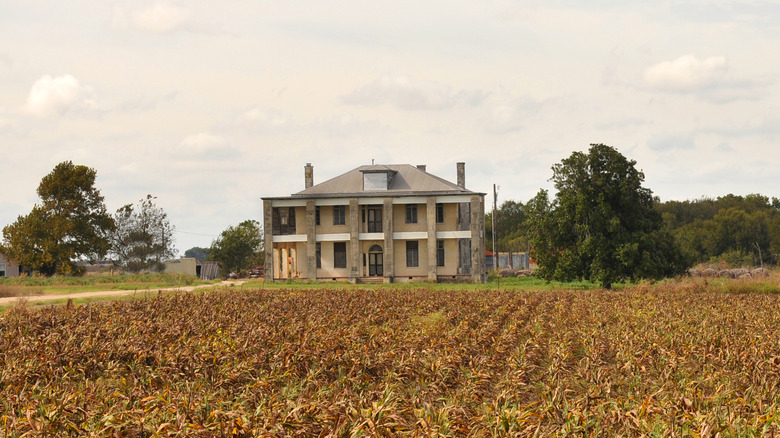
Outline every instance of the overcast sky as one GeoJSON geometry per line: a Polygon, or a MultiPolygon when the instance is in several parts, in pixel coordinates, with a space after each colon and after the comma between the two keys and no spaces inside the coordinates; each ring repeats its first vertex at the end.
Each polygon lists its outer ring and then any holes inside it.
{"type": "Polygon", "coordinates": [[[645,185],[664,201],[756,193],[780,197],[777,147],[780,142],[780,1],[637,1],[633,0],[481,1],[210,1],[0,0],[0,227],[29,212],[37,201],[36,186],[59,162],[69,160],[98,170],[97,184],[111,213],[152,193],[175,225],[178,251],[209,244],[223,229],[247,219],[262,221],[261,196],[285,196],[303,189],[303,165],[313,163],[316,184],[364,164],[426,164],[428,171],[454,182],[456,162],[465,161],[467,188],[491,193],[493,183],[500,185],[499,200],[527,201],[541,188],[550,188],[551,166],[593,142],[615,147],[646,173],[645,185]]]}

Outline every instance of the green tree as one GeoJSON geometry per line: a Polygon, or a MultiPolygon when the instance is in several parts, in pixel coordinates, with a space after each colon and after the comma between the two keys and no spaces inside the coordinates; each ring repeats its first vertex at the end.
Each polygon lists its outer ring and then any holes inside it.
{"type": "Polygon", "coordinates": [[[117,262],[125,269],[130,272],[138,272],[146,270],[155,271],[162,271],[164,267],[163,261],[167,258],[175,257],[176,253],[173,235],[175,228],[169,221],[165,212],[153,202],[157,198],[148,194],[145,199],[140,199],[136,205],[128,204],[118,209],[115,215],[116,229],[111,238],[111,244],[112,252],[117,262]]]}
{"type": "Polygon", "coordinates": [[[592,144],[588,153],[576,152],[553,167],[553,181],[557,191],[556,198],[550,203],[546,191],[541,191],[529,203],[528,213],[533,256],[539,266],[537,273],[540,277],[550,280],[570,281],[576,279],[585,279],[598,282],[608,289],[615,281],[665,277],[684,273],[687,263],[679,247],[670,234],[664,230],[662,216],[654,207],[654,199],[650,190],[641,186],[645,175],[635,168],[636,161],[627,159],[614,148],[601,144],[592,144]]]}
{"type": "MultiPolygon", "coordinates": [[[[528,242],[526,229],[524,225],[526,216],[525,207],[522,203],[511,200],[507,200],[500,205],[496,212],[497,222],[496,236],[498,252],[511,251],[517,252],[528,250],[528,242]]],[[[492,211],[485,215],[486,235],[486,247],[492,251],[492,228],[494,223],[492,211]]]]}
{"type": "Polygon", "coordinates": [[[656,209],[662,213],[666,229],[676,237],[686,255],[699,262],[725,261],[734,265],[758,265],[775,263],[780,246],[780,200],[757,194],[742,196],[729,194],[715,199],[703,198],[692,201],[669,201],[656,204],[656,209]]]}
{"type": "Polygon", "coordinates": [[[75,262],[79,260],[95,261],[105,256],[110,247],[109,236],[115,228],[115,223],[106,210],[103,197],[94,185],[97,173],[94,169],[68,161],[60,163],[47,175],[43,177],[37,189],[41,202],[35,205],[27,216],[19,216],[16,222],[3,228],[4,243],[2,248],[6,255],[24,267],[47,275],[58,274],[70,275],[83,273],[75,262]]]}
{"type": "Polygon", "coordinates": [[[185,251],[184,257],[190,258],[194,258],[200,261],[207,259],[209,254],[209,248],[193,247],[185,251]]]}
{"type": "Polygon", "coordinates": [[[219,262],[224,272],[240,272],[256,265],[262,264],[262,253],[263,243],[260,225],[256,220],[246,220],[234,227],[229,227],[221,233],[219,237],[213,241],[209,251],[209,259],[219,262]]]}

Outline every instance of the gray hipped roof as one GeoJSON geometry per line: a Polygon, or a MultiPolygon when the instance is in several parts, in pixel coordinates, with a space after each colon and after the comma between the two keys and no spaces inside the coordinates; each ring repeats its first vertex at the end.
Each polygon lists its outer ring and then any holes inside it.
{"type": "Polygon", "coordinates": [[[292,195],[292,197],[300,197],[309,198],[313,197],[376,196],[400,196],[423,195],[464,194],[475,194],[473,192],[441,178],[408,164],[398,164],[396,165],[364,165],[292,195]],[[363,190],[363,173],[388,173],[392,178],[389,185],[388,190],[372,191],[363,190]]]}

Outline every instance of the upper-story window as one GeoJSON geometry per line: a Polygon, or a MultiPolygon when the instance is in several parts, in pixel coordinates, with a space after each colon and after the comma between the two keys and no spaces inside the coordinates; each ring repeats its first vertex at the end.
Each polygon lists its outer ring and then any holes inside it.
{"type": "Polygon", "coordinates": [[[342,205],[338,205],[333,207],[333,225],[345,225],[346,221],[346,206],[342,205]]]}
{"type": "Polygon", "coordinates": [[[296,226],[295,207],[275,207],[272,211],[272,234],[277,235],[281,235],[296,234],[296,226]]]}
{"type": "Polygon", "coordinates": [[[367,222],[368,228],[369,233],[382,233],[382,205],[369,205],[366,209],[365,213],[368,217],[368,221],[364,220],[367,218],[363,215],[364,222],[367,222]]]}
{"type": "Polygon", "coordinates": [[[315,225],[319,226],[320,224],[320,208],[319,206],[315,206],[315,225]]]}
{"type": "Polygon", "coordinates": [[[408,223],[413,224],[418,222],[417,217],[417,205],[415,204],[407,204],[406,207],[406,211],[405,222],[408,223]]]}
{"type": "Polygon", "coordinates": [[[439,223],[443,223],[444,221],[444,204],[442,203],[437,203],[436,206],[436,222],[439,223]]]}

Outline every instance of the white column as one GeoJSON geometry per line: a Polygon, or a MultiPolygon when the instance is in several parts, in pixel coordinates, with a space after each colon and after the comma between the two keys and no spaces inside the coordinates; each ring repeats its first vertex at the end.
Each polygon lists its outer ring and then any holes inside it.
{"type": "Polygon", "coordinates": [[[289,278],[289,269],[288,252],[287,248],[282,248],[281,251],[282,262],[281,263],[282,267],[282,271],[281,278],[285,279],[289,278]]]}
{"type": "Polygon", "coordinates": [[[273,261],[272,265],[273,269],[273,278],[280,278],[280,254],[278,249],[277,248],[273,248],[273,261]]]}

